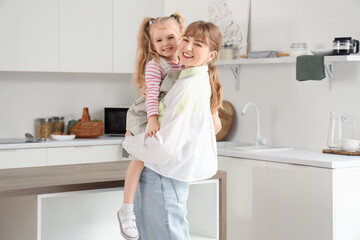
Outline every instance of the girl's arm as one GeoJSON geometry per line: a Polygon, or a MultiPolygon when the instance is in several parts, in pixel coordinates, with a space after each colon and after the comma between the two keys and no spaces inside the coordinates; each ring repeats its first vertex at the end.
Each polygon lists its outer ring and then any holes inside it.
{"type": "Polygon", "coordinates": [[[158,117],[159,99],[160,87],[161,81],[161,77],[163,73],[163,70],[159,64],[152,59],[146,66],[145,72],[146,90],[146,102],[147,114],[149,125],[149,130],[146,136],[149,137],[156,135],[156,133],[160,128],[157,117],[158,117]]]}

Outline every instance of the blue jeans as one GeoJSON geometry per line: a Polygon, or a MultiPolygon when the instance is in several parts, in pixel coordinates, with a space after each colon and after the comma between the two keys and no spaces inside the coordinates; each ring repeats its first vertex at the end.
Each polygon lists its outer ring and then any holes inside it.
{"type": "Polygon", "coordinates": [[[187,212],[186,205],[189,189],[189,185],[188,183],[165,177],[164,177],[148,168],[146,166],[142,172],[137,190],[134,203],[134,208],[138,230],[140,236],[139,240],[189,240],[189,225],[186,216],[187,212]]]}

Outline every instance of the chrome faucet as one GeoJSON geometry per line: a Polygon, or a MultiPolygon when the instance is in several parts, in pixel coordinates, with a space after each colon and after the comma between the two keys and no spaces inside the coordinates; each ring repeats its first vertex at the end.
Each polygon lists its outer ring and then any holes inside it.
{"type": "Polygon", "coordinates": [[[256,112],[256,131],[256,145],[265,145],[267,141],[266,138],[262,137],[260,133],[260,122],[259,117],[260,119],[258,107],[253,103],[250,102],[245,105],[241,113],[242,115],[243,116],[244,116],[248,107],[250,106],[254,107],[254,108],[256,112]]]}

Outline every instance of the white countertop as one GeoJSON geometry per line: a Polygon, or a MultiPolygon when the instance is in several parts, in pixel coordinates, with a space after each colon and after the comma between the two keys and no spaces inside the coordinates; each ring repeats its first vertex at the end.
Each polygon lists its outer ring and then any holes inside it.
{"type": "Polygon", "coordinates": [[[123,137],[101,136],[102,137],[94,138],[76,138],[73,140],[66,141],[52,140],[39,142],[29,143],[12,143],[0,144],[0,150],[11,149],[20,149],[41,148],[64,147],[81,146],[104,145],[108,145],[121,144],[123,140],[123,137]]]}
{"type": "Polygon", "coordinates": [[[221,156],[236,157],[241,158],[283,163],[294,164],[316,167],[329,168],[333,169],[337,168],[341,168],[360,167],[360,156],[352,156],[333,154],[328,154],[322,153],[322,150],[294,149],[273,150],[258,152],[244,151],[234,150],[230,148],[218,148],[218,155],[221,156]]]}

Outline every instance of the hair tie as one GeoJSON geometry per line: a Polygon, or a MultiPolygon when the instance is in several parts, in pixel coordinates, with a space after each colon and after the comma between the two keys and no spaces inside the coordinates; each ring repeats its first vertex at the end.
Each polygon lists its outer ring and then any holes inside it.
{"type": "Polygon", "coordinates": [[[151,25],[155,19],[153,18],[151,18],[148,23],[150,24],[148,25],[151,25]]]}
{"type": "Polygon", "coordinates": [[[175,18],[173,19],[177,20],[177,17],[173,14],[171,14],[170,17],[175,18]]]}

